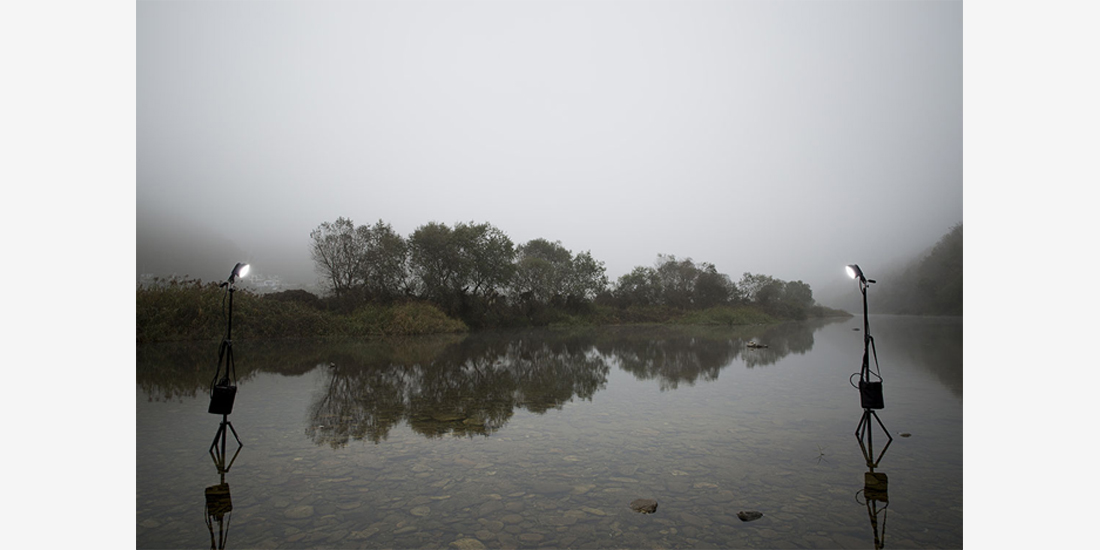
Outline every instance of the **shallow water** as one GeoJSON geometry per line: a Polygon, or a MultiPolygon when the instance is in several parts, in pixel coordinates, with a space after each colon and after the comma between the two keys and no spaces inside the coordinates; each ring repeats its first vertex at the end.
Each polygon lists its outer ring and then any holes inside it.
{"type": "Polygon", "coordinates": [[[872,421],[871,459],[888,478],[888,491],[867,502],[864,488],[867,459],[855,432],[865,412],[848,378],[859,370],[863,346],[862,319],[741,329],[612,328],[577,331],[495,332],[391,342],[234,342],[239,391],[229,420],[243,447],[227,432],[227,472],[220,473],[210,449],[222,417],[207,413],[207,388],[217,362],[217,343],[139,345],[137,372],[137,542],[139,548],[336,548],[510,548],[541,547],[608,548],[871,548],[878,542],[892,548],[962,547],[962,319],[872,316],[871,324],[883,378],[885,408],[876,414],[893,439],[872,421]],[[638,514],[628,507],[638,497],[658,500],[655,514],[638,514]],[[222,494],[208,511],[206,489],[221,486],[222,494]],[[760,511],[764,517],[745,523],[736,516],[739,511],[760,511]],[[751,340],[769,347],[747,348],[751,340]]]}

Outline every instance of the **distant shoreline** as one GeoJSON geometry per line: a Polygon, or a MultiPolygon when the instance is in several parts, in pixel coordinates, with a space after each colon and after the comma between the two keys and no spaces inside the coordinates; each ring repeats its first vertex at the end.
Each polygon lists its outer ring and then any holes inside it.
{"type": "MultiPolygon", "coordinates": [[[[727,327],[774,324],[798,320],[853,317],[849,312],[820,306],[811,307],[804,319],[790,319],[768,314],[753,305],[716,306],[700,310],[686,310],[661,306],[632,306],[624,308],[595,305],[571,312],[563,308],[543,308],[527,317],[514,316],[495,323],[475,327],[445,314],[440,308],[428,302],[412,300],[385,305],[367,303],[346,312],[329,307],[318,297],[303,291],[287,296],[267,295],[237,290],[234,299],[232,339],[357,338],[465,333],[481,329],[501,329],[665,325],[727,327]]],[[[137,292],[137,343],[174,341],[215,341],[225,337],[228,315],[225,291],[216,284],[196,281],[173,281],[165,285],[139,288],[137,292]]]]}

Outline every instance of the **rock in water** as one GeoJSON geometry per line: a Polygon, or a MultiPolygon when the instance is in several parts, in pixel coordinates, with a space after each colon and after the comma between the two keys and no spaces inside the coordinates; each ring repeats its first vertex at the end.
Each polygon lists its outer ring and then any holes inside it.
{"type": "Polygon", "coordinates": [[[292,519],[303,519],[311,517],[314,515],[314,507],[307,505],[303,505],[287,509],[284,513],[285,517],[292,519]]]}
{"type": "Polygon", "coordinates": [[[482,550],[486,549],[486,546],[476,539],[468,538],[462,538],[451,543],[451,546],[461,550],[482,550]]]}
{"type": "Polygon", "coordinates": [[[657,501],[652,499],[636,499],[630,503],[631,509],[639,513],[648,514],[654,513],[657,507],[657,501]]]}
{"type": "Polygon", "coordinates": [[[764,515],[757,511],[740,511],[737,515],[740,520],[745,521],[751,521],[759,519],[764,515]]]}

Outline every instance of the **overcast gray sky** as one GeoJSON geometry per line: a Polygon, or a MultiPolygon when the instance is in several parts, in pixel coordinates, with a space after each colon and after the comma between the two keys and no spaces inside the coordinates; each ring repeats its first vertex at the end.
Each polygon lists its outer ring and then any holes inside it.
{"type": "Polygon", "coordinates": [[[736,280],[746,271],[810,283],[816,292],[844,280],[843,264],[859,262],[869,274],[932,244],[963,217],[963,3],[951,1],[596,2],[137,2],[137,272],[170,271],[205,278],[224,278],[238,259],[287,282],[315,283],[307,242],[311,230],[342,215],[361,225],[383,220],[405,237],[427,222],[490,222],[518,244],[542,237],[603,261],[612,280],[662,253],[712,263],[736,280]]]}

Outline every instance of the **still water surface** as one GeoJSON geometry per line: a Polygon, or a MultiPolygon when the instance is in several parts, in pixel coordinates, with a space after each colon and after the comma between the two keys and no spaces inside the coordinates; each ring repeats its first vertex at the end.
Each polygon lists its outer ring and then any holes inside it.
{"type": "MultiPolygon", "coordinates": [[[[875,421],[870,453],[889,488],[868,501],[863,490],[868,463],[855,432],[864,412],[848,378],[859,370],[863,349],[862,318],[742,329],[629,327],[562,331],[495,332],[384,342],[234,342],[239,391],[229,420],[244,446],[222,474],[209,450],[222,417],[208,414],[208,386],[217,362],[217,343],[141,345],[137,351],[137,543],[139,548],[533,548],[873,548],[958,548],[963,539],[962,319],[871,316],[871,326],[883,377],[885,408],[877,413],[892,442],[875,421]],[[641,497],[659,502],[654,514],[635,513],[628,505],[641,497]],[[760,511],[764,517],[744,523],[739,511],[760,511]]],[[[229,431],[226,464],[239,448],[229,431]]]]}

